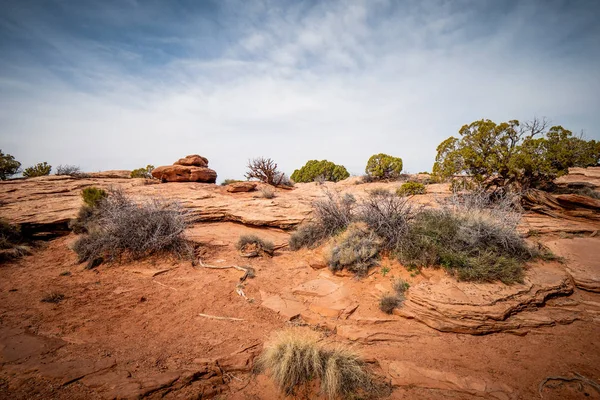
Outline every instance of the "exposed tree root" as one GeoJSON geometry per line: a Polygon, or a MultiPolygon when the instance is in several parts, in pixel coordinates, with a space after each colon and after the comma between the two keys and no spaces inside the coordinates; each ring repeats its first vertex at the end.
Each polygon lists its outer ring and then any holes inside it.
{"type": "Polygon", "coordinates": [[[236,318],[232,317],[216,316],[206,314],[201,313],[197,315],[206,318],[220,320],[242,321],[244,321],[244,319],[236,318]]]}
{"type": "Polygon", "coordinates": [[[546,377],[540,384],[538,389],[540,397],[543,399],[543,394],[542,392],[545,385],[550,381],[554,381],[554,380],[566,382],[576,382],[574,381],[580,382],[580,385],[584,384],[588,385],[592,387],[600,394],[600,385],[592,380],[583,376],[578,373],[574,373],[575,377],[552,376],[546,377]]]}
{"type": "Polygon", "coordinates": [[[253,278],[255,275],[255,270],[251,267],[243,267],[234,265],[230,266],[216,266],[204,264],[200,258],[198,260],[199,265],[204,268],[217,269],[226,269],[233,268],[244,272],[244,275],[240,279],[235,289],[236,293],[248,301],[253,301],[247,297],[243,290],[244,287],[243,282],[248,278],[253,278]]]}

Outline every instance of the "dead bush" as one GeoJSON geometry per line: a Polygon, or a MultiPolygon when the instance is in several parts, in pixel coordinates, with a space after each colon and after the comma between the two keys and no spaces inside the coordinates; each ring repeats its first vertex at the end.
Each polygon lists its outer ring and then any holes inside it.
{"type": "Polygon", "coordinates": [[[309,248],[314,248],[323,240],[328,237],[324,229],[320,224],[313,222],[305,223],[299,226],[295,232],[293,232],[289,240],[289,246],[291,250],[295,251],[304,247],[309,248]]]}
{"type": "Polygon", "coordinates": [[[340,347],[328,347],[319,341],[319,337],[312,332],[302,332],[298,330],[287,330],[277,334],[274,340],[267,343],[264,350],[257,360],[256,371],[266,372],[278,387],[286,396],[295,395],[298,389],[303,388],[307,391],[309,382],[316,380],[320,381],[320,389],[329,399],[344,398],[356,398],[355,396],[371,397],[380,390],[375,383],[366,365],[357,354],[350,350],[340,347]]]}
{"type": "Polygon", "coordinates": [[[272,242],[262,239],[255,235],[241,235],[236,245],[237,250],[243,255],[247,257],[252,257],[261,255],[266,254],[272,256],[274,253],[274,245],[272,242]]]}
{"type": "Polygon", "coordinates": [[[387,314],[392,314],[394,309],[398,307],[401,303],[400,299],[397,295],[393,294],[385,294],[380,298],[379,305],[380,310],[387,314]]]}
{"type": "Polygon", "coordinates": [[[78,178],[82,178],[88,176],[84,173],[82,173],[80,167],[75,165],[59,165],[56,170],[56,175],[61,175],[74,177],[78,178]]]}
{"type": "Polygon", "coordinates": [[[368,228],[377,234],[383,241],[382,245],[386,249],[395,249],[408,230],[410,222],[413,217],[413,210],[407,198],[397,196],[390,192],[379,192],[371,192],[367,198],[360,204],[359,208],[358,219],[366,224],[368,228]]]}
{"type": "Polygon", "coordinates": [[[89,233],[82,236],[74,244],[73,249],[79,256],[80,262],[89,261],[93,264],[95,260],[109,259],[114,260],[126,255],[132,259],[138,259],[156,253],[170,253],[180,257],[189,257],[193,254],[191,247],[182,234],[187,226],[186,217],[187,213],[179,204],[154,198],[141,203],[136,203],[119,191],[111,191],[108,197],[103,200],[98,206],[96,215],[91,226],[86,227],[89,233]]]}
{"type": "Polygon", "coordinates": [[[57,292],[53,292],[44,296],[41,300],[41,302],[43,302],[57,304],[64,300],[65,296],[62,294],[57,292]]]}
{"type": "Polygon", "coordinates": [[[381,245],[381,241],[376,235],[361,224],[352,224],[348,228],[341,236],[334,247],[332,248],[328,257],[328,265],[332,271],[337,271],[345,269],[354,273],[359,276],[363,276],[367,274],[370,268],[378,264],[379,252],[381,245]]]}
{"type": "Polygon", "coordinates": [[[247,180],[256,179],[267,184],[275,186],[281,185],[286,186],[293,186],[288,177],[277,169],[277,164],[272,159],[260,157],[252,160],[249,160],[247,166],[248,170],[245,176],[247,180]]]}

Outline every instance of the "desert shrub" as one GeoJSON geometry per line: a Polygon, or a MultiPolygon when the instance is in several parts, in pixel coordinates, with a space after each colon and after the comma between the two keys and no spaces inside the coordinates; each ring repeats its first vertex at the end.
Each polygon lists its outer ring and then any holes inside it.
{"type": "Polygon", "coordinates": [[[256,179],[262,182],[275,186],[281,185],[286,186],[291,186],[293,185],[285,174],[277,170],[277,164],[272,159],[260,157],[252,160],[249,160],[247,166],[248,170],[245,176],[247,180],[256,179]]]}
{"type": "Polygon", "coordinates": [[[276,197],[276,193],[275,192],[271,187],[267,186],[266,187],[262,187],[260,190],[260,196],[266,199],[272,199],[276,197]]]}
{"type": "Polygon", "coordinates": [[[11,248],[22,240],[22,236],[19,227],[9,223],[8,221],[3,218],[0,218],[0,249],[7,249],[11,248]]]}
{"type": "Polygon", "coordinates": [[[388,189],[380,188],[374,188],[368,192],[370,196],[387,196],[391,194],[391,193],[388,189]]]}
{"type": "Polygon", "coordinates": [[[41,302],[52,303],[56,304],[61,302],[66,297],[62,294],[57,292],[51,292],[53,293],[46,294],[41,300],[41,302]]]}
{"type": "Polygon", "coordinates": [[[325,181],[331,181],[336,182],[348,178],[350,175],[344,166],[335,164],[332,162],[325,160],[309,160],[304,166],[299,169],[295,170],[291,176],[291,179],[295,182],[312,182],[318,179],[325,181]]]}
{"type": "Polygon", "coordinates": [[[305,247],[308,248],[312,248],[319,244],[323,240],[328,237],[327,233],[324,230],[323,226],[314,222],[309,222],[301,225],[293,232],[289,240],[289,246],[291,250],[295,251],[305,247]]]}
{"type": "Polygon", "coordinates": [[[358,219],[366,224],[369,229],[376,233],[379,237],[383,239],[383,247],[389,249],[395,248],[408,229],[409,224],[413,214],[412,207],[406,198],[399,197],[390,192],[372,192],[363,201],[359,206],[359,214],[358,219]]]}
{"type": "Polygon", "coordinates": [[[147,165],[144,169],[144,167],[136,169],[133,170],[130,175],[131,178],[138,178],[153,179],[152,172],[153,171],[155,167],[152,165],[147,165]]]}
{"type": "Polygon", "coordinates": [[[410,286],[407,282],[400,278],[399,278],[394,281],[392,287],[395,293],[399,296],[404,296],[404,295],[409,288],[410,286]]]}
{"type": "Polygon", "coordinates": [[[402,184],[400,188],[396,190],[399,196],[410,196],[414,195],[425,194],[426,190],[425,186],[421,183],[417,182],[407,182],[402,184]]]}
{"type": "Polygon", "coordinates": [[[139,259],[155,253],[171,253],[180,257],[185,256],[191,256],[191,247],[185,239],[183,234],[187,226],[186,213],[180,205],[154,198],[138,204],[134,202],[119,191],[112,191],[97,207],[97,214],[93,221],[93,225],[88,227],[89,234],[82,235],[74,244],[73,249],[79,256],[79,262],[89,261],[93,264],[95,260],[113,260],[126,255],[133,259],[139,259]]]}
{"type": "Polygon", "coordinates": [[[21,163],[15,160],[14,156],[4,153],[0,149],[0,180],[6,180],[10,177],[18,173],[21,167],[21,163]]]}
{"type": "Polygon", "coordinates": [[[359,276],[365,276],[370,268],[377,265],[380,251],[381,241],[378,237],[365,226],[361,224],[352,224],[348,228],[340,237],[336,244],[332,248],[328,256],[328,265],[332,271],[337,271],[345,269],[354,273],[359,276]]]}
{"type": "Polygon", "coordinates": [[[97,207],[101,201],[106,198],[108,194],[105,190],[95,187],[88,187],[83,189],[81,195],[83,200],[85,204],[91,207],[97,207]]]}
{"type": "Polygon", "coordinates": [[[367,163],[365,170],[366,174],[372,178],[377,180],[386,179],[396,179],[399,177],[403,167],[402,158],[390,156],[386,154],[380,153],[370,157],[367,163]]]}
{"type": "Polygon", "coordinates": [[[477,190],[478,186],[475,182],[468,178],[454,178],[450,182],[449,188],[452,193],[460,192],[477,190]]]}
{"type": "Polygon", "coordinates": [[[353,212],[356,201],[353,195],[349,194],[341,196],[337,193],[326,191],[326,198],[322,200],[318,200],[313,203],[313,221],[301,225],[290,237],[289,243],[291,250],[297,250],[303,247],[311,248],[317,245],[323,240],[336,234],[344,230],[353,221],[353,212]]]}
{"type": "Polygon", "coordinates": [[[379,305],[380,310],[387,314],[392,314],[394,309],[398,307],[401,303],[401,301],[396,294],[385,294],[380,298],[379,305]]]}
{"type": "Polygon", "coordinates": [[[74,177],[78,177],[82,174],[81,170],[79,166],[71,165],[59,165],[56,170],[56,175],[66,175],[74,177]]]}
{"type": "Polygon", "coordinates": [[[413,222],[396,249],[400,261],[409,266],[441,266],[461,280],[488,282],[499,280],[507,284],[521,281],[523,276],[523,263],[534,255],[516,230],[520,215],[517,210],[512,209],[510,199],[493,203],[479,192],[452,201],[441,209],[421,211],[415,215],[413,222]]]}
{"type": "Polygon", "coordinates": [[[269,255],[273,255],[274,251],[274,244],[267,240],[262,239],[255,235],[241,235],[236,245],[237,250],[246,254],[251,253],[256,253],[256,255],[260,255],[261,253],[265,253],[269,255]]]}
{"type": "Polygon", "coordinates": [[[342,398],[357,398],[353,396],[372,396],[378,389],[365,364],[356,353],[341,347],[329,348],[320,342],[318,337],[312,332],[302,332],[295,330],[288,330],[279,333],[274,340],[267,343],[261,355],[257,358],[256,371],[263,371],[267,373],[277,386],[286,396],[295,395],[298,389],[304,388],[306,391],[309,383],[314,380],[320,380],[320,389],[329,399],[342,398]]]}
{"type": "Polygon", "coordinates": [[[31,167],[26,168],[23,172],[23,176],[29,178],[49,175],[51,171],[51,165],[50,165],[45,162],[41,163],[39,163],[31,167]]]}
{"type": "Polygon", "coordinates": [[[241,180],[231,179],[226,179],[221,182],[221,186],[225,186],[229,185],[233,183],[242,182],[241,180]]]}

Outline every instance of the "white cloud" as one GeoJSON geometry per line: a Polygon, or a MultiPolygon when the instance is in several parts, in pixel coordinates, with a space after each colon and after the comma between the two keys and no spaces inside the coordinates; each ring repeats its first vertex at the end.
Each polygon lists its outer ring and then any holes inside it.
{"type": "MultiPolygon", "coordinates": [[[[44,160],[53,164],[78,164],[87,170],[134,168],[150,163],[157,165],[171,163],[185,154],[199,153],[207,157],[220,178],[241,178],[247,158],[262,156],[273,157],[288,174],[309,159],[327,159],[345,165],[352,172],[361,174],[369,156],[382,151],[402,157],[408,171],[430,170],[437,144],[465,124],[480,118],[502,120],[543,116],[574,130],[587,129],[589,136],[597,137],[600,84],[597,76],[598,58],[556,58],[548,50],[571,32],[565,31],[551,42],[527,43],[532,28],[518,22],[530,15],[519,9],[511,15],[479,22],[471,7],[426,7],[417,2],[405,9],[394,8],[391,2],[320,2],[308,9],[296,5],[279,9],[277,3],[262,8],[260,22],[246,23],[260,10],[254,3],[238,11],[249,18],[220,22],[237,26],[233,41],[222,41],[221,56],[208,59],[193,52],[162,65],[144,66],[144,71],[130,71],[143,56],[125,48],[45,31],[45,39],[74,63],[65,72],[78,82],[77,86],[39,66],[27,74],[0,76],[0,121],[3,151],[11,153],[27,165],[44,160]]],[[[178,41],[185,44],[193,35],[178,41]]]]}

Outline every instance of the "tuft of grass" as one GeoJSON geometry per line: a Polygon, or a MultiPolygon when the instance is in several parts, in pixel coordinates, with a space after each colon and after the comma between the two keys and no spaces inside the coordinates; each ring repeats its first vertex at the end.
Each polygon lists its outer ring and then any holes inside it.
{"type": "Polygon", "coordinates": [[[229,185],[233,183],[242,182],[241,180],[231,179],[226,179],[221,182],[221,186],[225,186],[229,185]]]}
{"type": "Polygon", "coordinates": [[[396,294],[400,296],[404,296],[406,292],[409,288],[410,286],[407,282],[400,278],[399,278],[394,281],[394,282],[392,286],[393,289],[396,294]]]}
{"type": "Polygon", "coordinates": [[[385,294],[380,298],[379,305],[380,310],[387,314],[392,314],[394,309],[398,307],[401,303],[401,299],[397,295],[393,294],[385,294]]]}
{"type": "Polygon", "coordinates": [[[397,189],[397,195],[402,196],[410,196],[422,194],[426,194],[426,188],[424,184],[418,182],[410,181],[401,185],[401,187],[397,189]]]}
{"type": "Polygon", "coordinates": [[[263,198],[268,199],[272,199],[276,197],[276,193],[274,189],[268,186],[267,186],[260,188],[260,196],[263,198]]]}
{"type": "Polygon", "coordinates": [[[380,251],[381,241],[376,235],[361,224],[352,224],[348,228],[340,237],[338,242],[331,250],[328,256],[328,265],[332,271],[337,271],[345,269],[350,271],[359,276],[363,276],[367,274],[370,268],[377,265],[380,251]]]}
{"type": "Polygon", "coordinates": [[[256,253],[258,255],[265,253],[272,256],[274,252],[274,245],[272,242],[262,239],[255,235],[241,235],[236,245],[237,250],[246,254],[252,253],[256,253]]]}
{"type": "Polygon", "coordinates": [[[287,396],[295,395],[299,389],[303,388],[308,391],[308,384],[314,380],[319,380],[321,392],[326,395],[328,399],[345,398],[357,398],[354,396],[372,396],[378,389],[365,363],[354,351],[341,347],[328,347],[319,341],[319,337],[315,333],[289,329],[277,334],[273,340],[267,343],[264,350],[257,360],[257,371],[266,372],[282,392],[287,396]]]}
{"type": "Polygon", "coordinates": [[[44,296],[41,300],[41,302],[57,304],[64,300],[65,296],[62,294],[57,292],[53,292],[44,296]]]}

